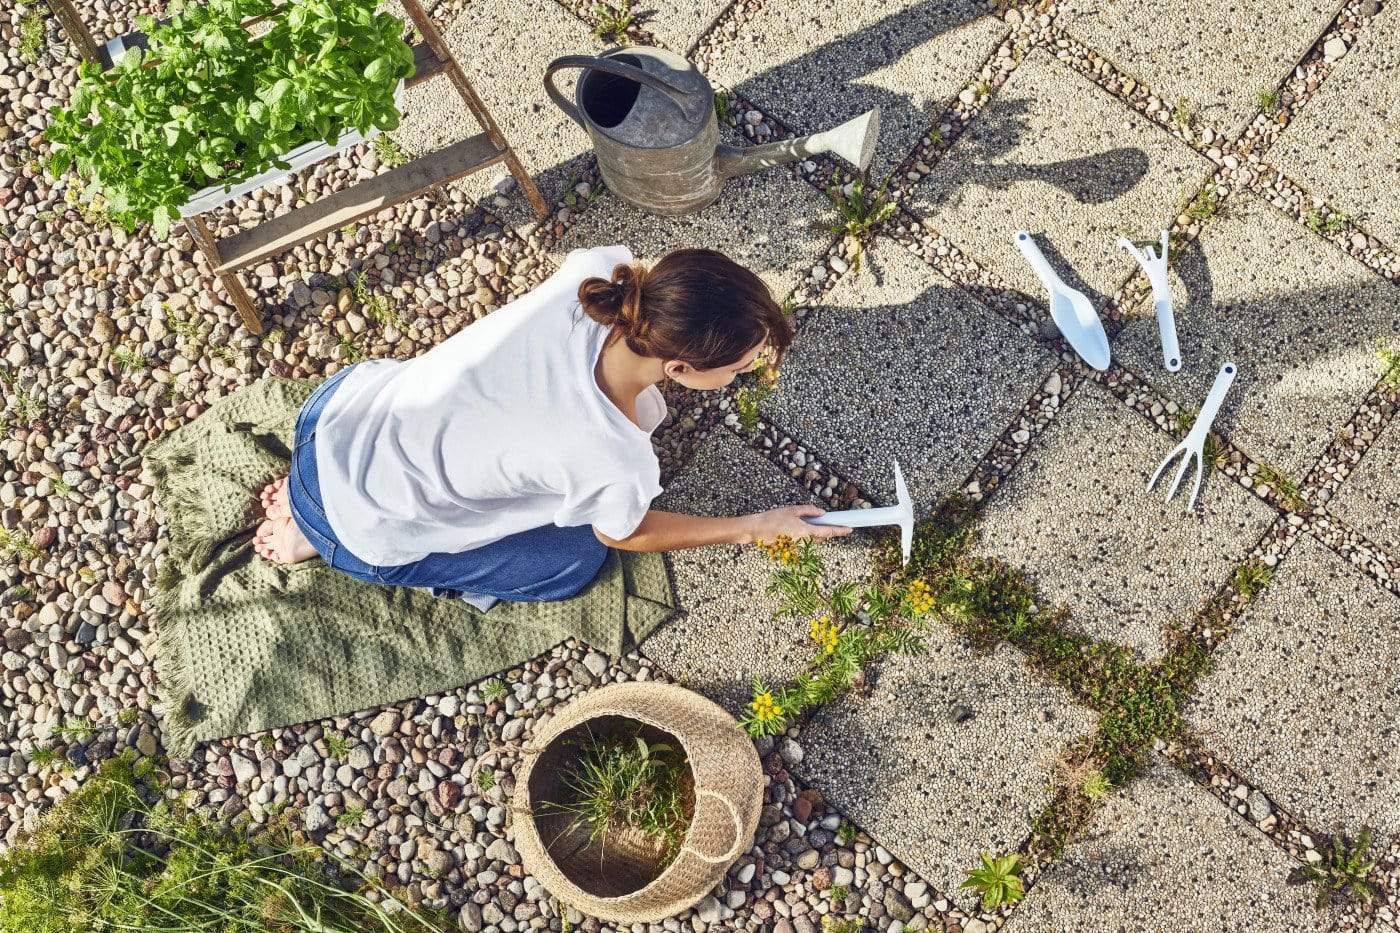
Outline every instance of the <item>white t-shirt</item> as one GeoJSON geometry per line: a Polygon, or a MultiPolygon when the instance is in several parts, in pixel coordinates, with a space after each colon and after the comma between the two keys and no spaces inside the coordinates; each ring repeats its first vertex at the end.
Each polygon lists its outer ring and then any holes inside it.
{"type": "Polygon", "coordinates": [[[614,265],[634,259],[625,245],[572,251],[558,271],[538,287],[412,360],[366,360],[338,385],[319,418],[314,444],[321,494],[331,528],[351,554],[379,566],[401,566],[435,552],[460,553],[534,527],[592,525],[611,538],[626,538],[637,528],[661,486],[650,434],[666,417],[665,399],[652,385],[635,400],[639,428],[600,390],[594,370],[609,330],[584,315],[576,298],[580,282],[590,276],[610,277],[614,265]]]}

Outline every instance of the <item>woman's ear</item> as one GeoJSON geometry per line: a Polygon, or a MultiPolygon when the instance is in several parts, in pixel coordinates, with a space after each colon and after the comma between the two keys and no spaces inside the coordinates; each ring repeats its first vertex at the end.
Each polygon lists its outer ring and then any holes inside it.
{"type": "Polygon", "coordinates": [[[663,371],[668,378],[675,379],[680,376],[685,376],[695,372],[694,367],[687,363],[682,361],[672,360],[664,361],[663,367],[663,371]]]}

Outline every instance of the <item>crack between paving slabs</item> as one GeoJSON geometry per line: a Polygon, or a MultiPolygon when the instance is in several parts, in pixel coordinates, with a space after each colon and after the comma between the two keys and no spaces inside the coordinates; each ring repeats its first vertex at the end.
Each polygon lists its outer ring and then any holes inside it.
{"type": "MultiPolygon", "coordinates": [[[[1126,648],[1070,633],[1057,624],[1063,617],[1063,609],[1043,614],[1034,624],[1024,620],[1003,631],[996,631],[996,623],[983,621],[984,627],[951,625],[954,633],[989,650],[1003,640],[1019,649],[1040,672],[1070,691],[1079,701],[1100,714],[1099,726],[1092,740],[1071,744],[1061,765],[1070,772],[1107,773],[1112,786],[1124,786],[1135,774],[1148,747],[1165,735],[1171,737],[1180,729],[1179,709],[1191,690],[1207,654],[1183,634],[1168,655],[1154,665],[1141,666],[1126,648]]],[[[1058,776],[1052,779],[1052,803],[1036,817],[1033,831],[1017,850],[1027,863],[1026,886],[1031,887],[1039,873],[1088,822],[1098,807],[1083,791],[1083,782],[1073,786],[1058,776]]],[[[998,562],[988,562],[982,567],[999,566],[1000,582],[1034,600],[1033,592],[1022,574],[998,562]]],[[[791,473],[778,448],[740,437],[754,449],[791,473]]],[[[885,580],[900,573],[886,567],[885,580]]],[[[986,914],[988,921],[1005,914],[986,914]]],[[[970,509],[960,520],[969,521],[970,509]]],[[[1229,592],[1234,580],[1224,586],[1229,592]]]]}
{"type": "MultiPolygon", "coordinates": [[[[1305,199],[1324,207],[1324,200],[1306,195],[1305,190],[1262,160],[1280,134],[1335,70],[1336,64],[1325,61],[1324,49],[1328,41],[1341,37],[1350,48],[1374,14],[1361,13],[1366,0],[1351,0],[1272,92],[1283,103],[1272,112],[1263,108],[1232,142],[1214,126],[1202,125],[1194,113],[1184,122],[1164,106],[1149,109],[1152,101],[1163,102],[1166,96],[1155,94],[1149,85],[1131,76],[1106,57],[1080,42],[1057,25],[1051,29],[1054,44],[1070,54],[1055,57],[1223,169],[1220,178],[1229,184],[1237,174],[1243,187],[1275,203],[1268,193],[1270,181],[1300,204],[1305,199]]],[[[1353,218],[1328,206],[1317,222],[1339,225],[1325,234],[1314,228],[1302,210],[1293,211],[1276,204],[1288,214],[1329,239],[1375,272],[1391,280],[1400,279],[1400,256],[1365,231],[1353,218]],[[1366,238],[1366,248],[1358,248],[1350,241],[1355,234],[1366,238]]]]}
{"type": "MultiPolygon", "coordinates": [[[[1164,748],[1162,754],[1189,778],[1224,805],[1231,815],[1262,835],[1300,866],[1322,863],[1334,835],[1314,830],[1271,797],[1260,785],[1245,777],[1207,748],[1200,736],[1188,728],[1164,748]]],[[[1332,930],[1370,929],[1382,905],[1400,913],[1400,860],[1393,849],[1378,856],[1367,877],[1381,897],[1370,902],[1350,897],[1329,905],[1338,912],[1332,930]]]]}

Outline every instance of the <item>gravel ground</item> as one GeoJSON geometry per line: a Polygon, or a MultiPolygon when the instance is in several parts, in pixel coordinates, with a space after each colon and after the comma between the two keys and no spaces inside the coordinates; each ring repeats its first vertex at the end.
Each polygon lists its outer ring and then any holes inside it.
{"type": "MultiPolygon", "coordinates": [[[[1208,254],[1226,227],[1178,214],[1204,181],[1227,206],[1255,196],[1278,210],[1271,223],[1301,242],[1290,262],[1326,277],[1346,252],[1366,271],[1344,281],[1351,314],[1296,336],[1324,366],[1345,358],[1347,377],[1278,477],[1266,474],[1247,438],[1227,447],[1211,494],[1240,500],[1242,513],[1275,514],[1207,577],[1218,585],[1235,559],[1283,566],[1260,596],[1227,612],[1226,633],[1187,626],[1240,671],[1204,686],[1202,703],[1222,705],[1265,664],[1303,663],[1261,629],[1287,622],[1324,659],[1257,706],[1260,717],[1297,705],[1296,723],[1317,713],[1306,690],[1337,687],[1386,645],[1372,622],[1394,615],[1400,575],[1393,538],[1360,504],[1383,473],[1395,395],[1360,365],[1385,327],[1400,273],[1381,147],[1353,141],[1381,124],[1366,117],[1395,2],[1296,8],[1271,17],[1247,56],[1201,70],[1200,111],[1179,116],[1178,60],[1137,55],[1141,37],[1066,19],[1051,3],[1011,7],[975,22],[953,68],[910,68],[939,43],[908,43],[909,8],[871,3],[860,20],[794,12],[793,0],[743,0],[670,14],[666,4],[632,30],[694,55],[738,92],[726,133],[755,142],[822,127],[873,94],[892,106],[882,163],[900,167],[891,188],[904,199],[871,255],[903,247],[900,278],[914,278],[918,259],[1005,320],[985,326],[1049,351],[1023,393],[970,435],[955,417],[947,441],[966,450],[963,490],[972,500],[1011,501],[1019,463],[1075,424],[1060,412],[1082,392],[1144,415],[1124,436],[1165,428],[1175,406],[1148,355],[1089,379],[1056,338],[999,221],[1042,229],[1103,296],[1110,329],[1142,306],[1142,282],[1110,240],[1168,226],[1208,254]],[[1124,191],[1095,171],[1095,156],[1116,151],[1145,155],[1148,174],[1124,191]],[[1268,107],[1235,134],[1234,115],[1301,53],[1268,107]],[[1345,592],[1290,582],[1290,565],[1335,566],[1345,592]],[[888,69],[871,69],[864,53],[888,41],[909,54],[888,69]],[[793,21],[803,41],[785,45],[772,26],[793,21]],[[1349,659],[1330,656],[1346,637],[1362,638],[1349,659]],[[1336,638],[1317,642],[1316,617],[1323,611],[1336,638]],[[825,61],[811,76],[795,73],[791,61],[825,61]],[[1228,97],[1218,121],[1209,94],[1228,97]]],[[[35,160],[45,110],[68,99],[77,59],[41,6],[10,6],[0,17],[0,289],[4,430],[0,439],[0,667],[0,835],[7,844],[121,747],[159,752],[162,712],[154,703],[149,586],[166,550],[162,518],[139,466],[143,447],[262,375],[322,376],[361,356],[414,356],[534,286],[568,244],[622,241],[650,254],[685,242],[724,246],[754,264],[796,308],[806,340],[836,342],[821,315],[871,300],[885,284],[855,276],[853,245],[834,234],[820,190],[834,165],[824,159],[732,183],[719,203],[691,221],[661,223],[630,212],[600,188],[581,132],[529,88],[553,55],[594,50],[592,10],[553,2],[449,0],[431,6],[493,111],[551,198],[574,195],[538,225],[500,175],[465,181],[278,256],[244,275],[265,309],[266,335],[247,334],[184,233],[163,244],[109,227],[41,173],[35,160]],[[523,24],[537,41],[500,45],[481,61],[474,42],[523,24]]],[[[520,866],[509,837],[510,750],[550,707],[605,681],[687,674],[660,654],[700,659],[714,631],[676,624],[644,655],[615,659],[569,644],[486,683],[396,706],[207,745],[172,766],[176,783],[222,819],[260,821],[289,806],[322,844],[456,912],[464,930],[605,929],[557,905],[520,866]]],[[[1162,765],[1100,813],[1103,835],[1039,878],[1011,923],[1097,930],[1124,906],[1121,872],[1102,884],[1103,866],[1142,865],[1132,896],[1167,918],[1180,902],[1228,927],[1246,908],[1219,901],[1221,878],[1246,878],[1257,930],[1307,898],[1276,880],[1350,820],[1387,820],[1384,698],[1335,726],[1336,767],[1271,766],[1291,738],[1261,750],[1222,740],[1169,753],[1217,799],[1188,789],[1162,765]],[[1196,873],[1202,834],[1232,859],[1230,872],[1196,873]],[[1227,808],[1272,840],[1238,833],[1227,808]],[[1141,854],[1117,860],[1114,839],[1141,854]]],[[[654,928],[816,933],[833,913],[881,930],[994,930],[1004,918],[970,915],[947,895],[976,848],[1015,845],[1014,819],[962,822],[957,845],[938,843],[954,793],[885,825],[883,791],[909,768],[897,742],[874,743],[875,761],[857,762],[855,721],[879,707],[881,728],[908,731],[902,698],[846,700],[823,713],[823,727],[759,743],[769,780],[756,844],[694,911],[654,928]],[[830,803],[858,772],[869,789],[830,803]]],[[[669,393],[674,419],[658,436],[667,478],[723,461],[722,477],[776,463],[768,489],[857,507],[885,497],[877,480],[831,471],[855,446],[806,436],[769,409],[744,458],[728,433],[703,445],[705,433],[738,423],[732,398],[669,393]]],[[[379,150],[365,145],[209,216],[222,233],[244,228],[385,169],[379,150]]],[[[1400,835],[1380,843],[1381,905],[1334,915],[1342,929],[1394,922],[1400,906],[1400,835]]],[[[448,97],[424,97],[399,135],[410,152],[465,124],[448,97]]],[[[753,597],[735,599],[731,571],[699,567],[717,624],[754,619],[753,597]]],[[[120,34],[159,4],[100,0],[79,4],[98,35],[120,34]]],[[[1035,676],[1022,670],[973,692],[1011,709],[1035,694],[1035,676]]],[[[1040,792],[1028,767],[1002,805],[1023,814],[1040,792]]],[[[1211,267],[1219,295],[1244,286],[1240,262],[1211,267]]],[[[1189,36],[1193,62],[1225,40],[1220,30],[1189,36]]],[[[1058,523],[1071,505],[1045,496],[1043,525],[1058,523]]],[[[738,650],[727,674],[751,675],[754,652],[738,650]]],[[[998,759],[970,745],[968,770],[998,759]]],[[[1361,677],[1354,690],[1382,690],[1379,675],[1361,677]]],[[[1184,7],[1162,29],[1198,20],[1184,7]]],[[[1025,563],[1025,545],[1007,544],[1013,563],[1025,563]]],[[[1050,734],[1085,714],[1068,708],[1050,734]]],[[[1283,405],[1277,423],[1307,414],[1283,405]]]]}

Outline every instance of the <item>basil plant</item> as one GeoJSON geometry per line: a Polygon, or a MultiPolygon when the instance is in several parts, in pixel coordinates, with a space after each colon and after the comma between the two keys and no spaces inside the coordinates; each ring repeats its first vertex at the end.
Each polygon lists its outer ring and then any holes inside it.
{"type": "Polygon", "coordinates": [[[345,131],[393,130],[401,119],[393,97],[398,81],[413,74],[413,52],[404,39],[404,22],[376,9],[379,0],[211,0],[206,4],[184,4],[162,25],[142,16],[138,27],[148,35],[148,50],[131,49],[109,71],[85,62],[68,108],[52,108],[45,139],[51,148],[47,168],[56,179],[72,168],[87,184],[85,197],[103,196],[108,217],[129,229],[147,221],[162,240],[193,194],[214,184],[230,187],[275,167],[290,168],[282,156],[304,143],[322,139],[332,146],[345,131]],[[252,18],[262,18],[261,30],[249,32],[242,24],[252,18]]]}

